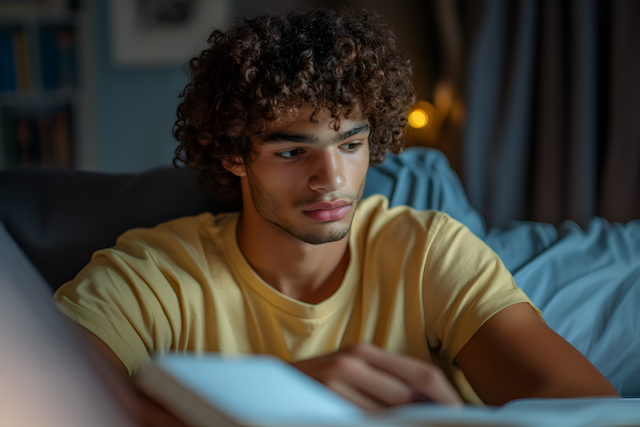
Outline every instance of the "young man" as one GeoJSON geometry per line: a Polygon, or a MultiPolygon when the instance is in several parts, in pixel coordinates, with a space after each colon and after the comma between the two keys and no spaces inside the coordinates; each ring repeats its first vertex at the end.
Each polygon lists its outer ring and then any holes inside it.
{"type": "Polygon", "coordinates": [[[190,62],[191,81],[183,93],[174,132],[180,142],[176,159],[202,171],[203,183],[221,197],[242,199],[241,213],[180,218],[150,229],[134,229],[121,236],[114,248],[98,251],[85,269],[55,294],[59,308],[88,331],[95,342],[123,373],[134,374],[155,352],[178,351],[275,354],[368,410],[425,399],[448,404],[466,401],[499,405],[515,398],[617,395],[616,391],[584,357],[548,327],[496,255],[464,226],[439,211],[418,212],[406,207],[390,209],[382,195],[361,200],[369,162],[381,162],[389,150],[400,152],[406,112],[415,100],[409,61],[396,49],[394,37],[379,15],[317,9],[255,18],[211,35],[211,46],[190,62]]]}

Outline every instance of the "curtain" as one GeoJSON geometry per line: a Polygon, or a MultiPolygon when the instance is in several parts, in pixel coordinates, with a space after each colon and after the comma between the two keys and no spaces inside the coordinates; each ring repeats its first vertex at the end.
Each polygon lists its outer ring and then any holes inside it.
{"type": "Polygon", "coordinates": [[[521,219],[558,223],[568,218],[583,226],[594,214],[612,221],[624,222],[640,217],[640,27],[640,2],[632,0],[599,1],[593,0],[517,0],[459,1],[460,18],[467,46],[464,73],[466,119],[462,140],[462,178],[471,202],[484,216],[488,226],[505,226],[510,220],[521,219]]]}

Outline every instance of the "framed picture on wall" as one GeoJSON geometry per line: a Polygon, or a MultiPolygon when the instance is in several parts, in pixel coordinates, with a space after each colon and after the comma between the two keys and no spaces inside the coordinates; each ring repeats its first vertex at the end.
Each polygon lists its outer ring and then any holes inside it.
{"type": "Polygon", "coordinates": [[[118,66],[171,65],[183,64],[202,48],[211,32],[216,28],[221,28],[231,12],[231,0],[110,0],[109,23],[110,53],[113,63],[118,66]]]}

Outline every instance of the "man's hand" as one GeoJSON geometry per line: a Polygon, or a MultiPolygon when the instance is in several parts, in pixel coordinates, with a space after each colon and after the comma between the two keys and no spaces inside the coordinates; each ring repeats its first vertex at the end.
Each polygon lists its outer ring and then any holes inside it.
{"type": "Polygon", "coordinates": [[[442,371],[437,367],[424,361],[408,356],[390,353],[374,345],[361,343],[324,356],[290,363],[295,367],[329,387],[349,400],[367,410],[376,410],[385,407],[427,400],[443,404],[458,405],[463,402],[442,371]]]}

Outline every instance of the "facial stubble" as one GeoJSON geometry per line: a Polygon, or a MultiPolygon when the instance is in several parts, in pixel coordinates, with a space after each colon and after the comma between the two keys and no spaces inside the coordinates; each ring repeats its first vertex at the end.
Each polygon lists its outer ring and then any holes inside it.
{"type": "MultiPolygon", "coordinates": [[[[308,244],[317,245],[339,241],[346,237],[350,230],[353,219],[353,212],[351,215],[351,219],[348,223],[337,229],[328,225],[337,225],[338,221],[333,221],[321,224],[327,226],[320,231],[314,232],[307,230],[299,230],[287,221],[279,212],[284,210],[277,198],[262,187],[258,178],[254,175],[249,166],[246,170],[251,195],[254,206],[259,215],[265,220],[281,229],[292,236],[308,244]]],[[[350,202],[353,210],[355,210],[363,195],[366,177],[362,181],[357,195],[348,195],[336,194],[334,198],[346,199],[350,202]]],[[[292,207],[299,207],[308,206],[314,203],[326,201],[326,197],[307,200],[303,200],[295,202],[292,207]]]]}

